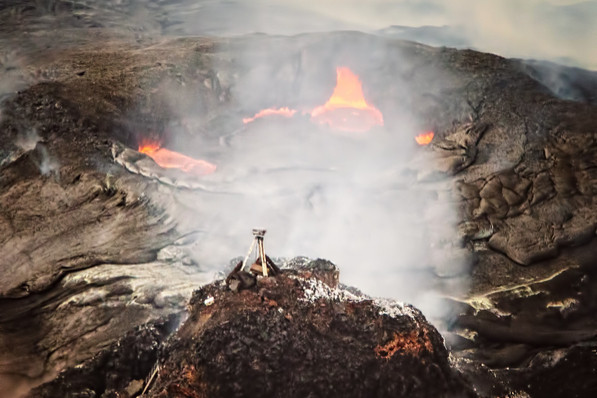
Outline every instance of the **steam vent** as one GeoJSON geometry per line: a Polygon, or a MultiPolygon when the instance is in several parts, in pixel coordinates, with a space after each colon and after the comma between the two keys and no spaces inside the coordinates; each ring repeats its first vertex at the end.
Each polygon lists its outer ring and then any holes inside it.
{"type": "MultiPolygon", "coordinates": [[[[597,72],[546,61],[552,53],[507,54],[448,28],[387,26],[398,23],[387,1],[373,0],[345,18],[334,19],[328,3],[207,1],[22,1],[0,3],[0,398],[219,397],[597,397],[597,72]],[[390,21],[383,26],[345,25],[378,9],[386,11],[368,21],[390,21]]],[[[557,7],[561,11],[595,20],[588,2],[557,7]]],[[[576,55],[567,45],[557,62],[576,55]]]]}

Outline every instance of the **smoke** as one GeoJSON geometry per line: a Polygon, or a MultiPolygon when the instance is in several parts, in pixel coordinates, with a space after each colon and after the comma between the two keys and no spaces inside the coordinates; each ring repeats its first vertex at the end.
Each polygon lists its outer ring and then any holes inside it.
{"type": "Polygon", "coordinates": [[[38,134],[36,129],[29,129],[22,134],[18,136],[15,141],[15,145],[25,152],[31,151],[35,149],[38,143],[41,139],[38,134]]]}
{"type": "MultiPolygon", "coordinates": [[[[25,69],[26,62],[23,57],[19,55],[18,51],[5,48],[0,50],[0,105],[7,98],[18,90],[26,86],[27,79],[25,69]]],[[[0,121],[1,119],[1,112],[0,114],[0,121]]]]}
{"type": "MultiPolygon", "coordinates": [[[[417,116],[415,97],[439,96],[440,71],[425,71],[425,65],[415,65],[401,52],[355,36],[331,35],[325,40],[309,36],[261,41],[255,36],[239,39],[223,50],[224,58],[214,59],[214,76],[202,83],[215,91],[219,102],[229,99],[233,105],[222,114],[208,114],[213,107],[193,89],[172,81],[160,88],[178,123],[169,124],[171,148],[218,164],[218,172],[205,178],[205,191],[178,190],[169,198],[171,214],[180,216],[181,230],[196,230],[198,238],[187,253],[204,268],[222,269],[233,257],[244,255],[251,241],[251,229],[259,226],[268,230],[265,242],[268,254],[277,257],[307,256],[328,258],[340,266],[343,281],[373,295],[391,297],[413,303],[432,318],[443,317],[449,309],[437,297],[445,294],[456,295],[466,290],[469,260],[457,241],[457,215],[448,178],[419,179],[433,168],[434,159],[428,149],[417,147],[413,138],[430,124],[417,116]],[[348,66],[361,77],[366,99],[382,111],[386,125],[363,134],[342,134],[311,123],[304,112],[324,103],[334,89],[336,66],[348,66]],[[299,110],[293,119],[263,119],[243,128],[241,119],[269,106],[286,106],[299,110]]],[[[49,53],[62,46],[73,46],[112,37],[93,34],[112,29],[138,42],[152,37],[190,35],[232,36],[264,32],[272,35],[353,30],[376,33],[392,25],[437,29],[404,30],[410,39],[449,45],[454,43],[506,56],[541,58],[597,69],[597,52],[586,50],[594,47],[591,39],[597,36],[595,1],[567,4],[553,0],[520,2],[492,0],[411,1],[371,0],[290,0],[164,1],[118,0],[101,2],[80,0],[76,2],[45,1],[28,3],[39,5],[40,20],[32,20],[26,3],[18,16],[0,14],[2,48],[19,48],[30,57],[49,53]],[[445,37],[446,28],[455,33],[445,37]]],[[[32,67],[13,51],[0,54],[0,101],[13,93],[33,80],[27,71],[32,67]]],[[[32,129],[16,142],[23,151],[31,151],[42,175],[55,173],[60,166],[32,129]]],[[[452,114],[456,121],[464,115],[452,114]]]]}
{"type": "Polygon", "coordinates": [[[473,47],[483,51],[492,52],[508,57],[535,58],[549,60],[556,62],[593,69],[597,69],[597,54],[587,51],[597,33],[597,28],[593,22],[597,16],[597,1],[559,1],[531,0],[523,3],[511,0],[501,1],[479,1],[459,0],[451,2],[449,17],[451,25],[459,25],[464,27],[473,47]]]}
{"type": "MultiPolygon", "coordinates": [[[[66,42],[81,42],[87,35],[74,33],[70,28],[108,27],[120,35],[127,35],[136,40],[162,34],[167,36],[196,35],[231,36],[258,32],[290,35],[303,33],[342,30],[356,30],[366,32],[375,32],[394,26],[402,28],[393,32],[399,36],[436,45],[460,45],[508,57],[541,59],[591,69],[597,69],[597,52],[586,50],[593,47],[593,38],[597,36],[597,0],[530,0],[522,2],[514,0],[316,0],[175,0],[166,2],[155,0],[107,0],[100,3],[89,0],[80,0],[76,2],[40,1],[14,6],[6,22],[12,24],[16,20],[29,29],[51,29],[66,42]],[[31,22],[29,8],[33,7],[39,18],[31,22]]],[[[43,45],[56,46],[56,39],[43,45]]]]}
{"type": "Polygon", "coordinates": [[[544,61],[537,61],[529,60],[527,61],[521,61],[522,69],[533,78],[545,86],[556,96],[563,99],[595,104],[597,103],[597,72],[589,71],[577,68],[568,67],[544,61]]]}
{"type": "Polygon", "coordinates": [[[180,0],[165,8],[170,25],[163,25],[163,33],[170,34],[230,36],[259,32],[274,34],[295,34],[339,30],[354,30],[373,32],[393,26],[400,26],[420,29],[404,30],[401,35],[407,38],[436,45],[460,45],[508,57],[544,59],[569,65],[593,69],[597,69],[597,52],[586,50],[592,48],[593,38],[597,36],[597,1],[549,0],[531,0],[523,2],[512,0],[428,0],[424,1],[398,0],[325,0],[315,1],[293,0],[257,0],[249,2],[242,0],[199,2],[192,8],[186,6],[184,0],[180,0]]]}
{"type": "Polygon", "coordinates": [[[37,146],[38,159],[37,159],[36,163],[42,175],[47,175],[54,174],[58,177],[59,168],[59,164],[57,160],[52,156],[50,154],[46,146],[42,144],[37,146]]]}
{"type": "Polygon", "coordinates": [[[38,134],[36,129],[29,129],[18,135],[14,143],[22,152],[32,152],[32,160],[39,169],[40,173],[43,175],[55,174],[58,178],[58,171],[60,166],[58,161],[55,157],[51,155],[46,145],[42,142],[41,138],[38,134]]]}
{"type": "MultiPolygon", "coordinates": [[[[225,259],[243,254],[250,242],[252,227],[264,227],[269,231],[265,242],[271,255],[284,256],[302,255],[328,258],[342,267],[343,280],[375,295],[382,295],[410,301],[437,315],[437,302],[427,293],[448,290],[455,294],[466,289],[466,278],[457,277],[467,272],[469,261],[455,241],[457,217],[446,180],[418,181],[421,150],[411,140],[427,122],[416,118],[412,113],[415,91],[432,93],[441,76],[432,74],[414,84],[405,81],[403,72],[412,68],[407,58],[379,45],[339,48],[333,39],[294,51],[297,39],[267,40],[239,39],[237,48],[228,48],[236,68],[231,70],[230,62],[216,65],[220,85],[229,88],[237,110],[229,118],[249,117],[262,108],[288,106],[301,112],[323,103],[333,90],[335,66],[345,65],[356,71],[364,80],[367,100],[382,109],[387,126],[362,135],[341,135],[310,124],[307,116],[284,120],[259,120],[246,128],[227,132],[224,148],[215,148],[207,137],[195,149],[198,156],[210,154],[220,169],[209,181],[214,188],[196,203],[197,222],[203,232],[194,253],[198,262],[207,266],[225,263],[225,259]]],[[[386,27],[402,24],[411,39],[449,45],[455,43],[504,56],[545,59],[592,68],[597,67],[597,54],[586,51],[597,31],[592,21],[597,15],[597,2],[547,1],[532,0],[523,4],[512,0],[400,1],[379,0],[261,1],[200,2],[190,11],[182,1],[174,3],[168,12],[171,25],[163,27],[163,34],[232,36],[261,32],[272,35],[341,30],[355,30],[397,35],[386,27]],[[448,38],[442,37],[447,30],[452,34],[448,38]]],[[[211,123],[210,128],[219,131],[225,123],[211,123]]],[[[192,208],[191,199],[177,199],[192,208]]]]}
{"type": "MultiPolygon", "coordinates": [[[[206,190],[193,192],[178,190],[169,209],[192,209],[193,217],[181,217],[181,228],[201,231],[190,255],[203,268],[222,269],[231,259],[245,254],[252,240],[251,228],[267,228],[265,244],[269,256],[289,258],[300,255],[331,260],[340,267],[342,281],[375,296],[391,297],[413,303],[433,317],[441,317],[448,309],[433,299],[440,294],[464,292],[469,261],[457,241],[456,225],[458,221],[455,206],[450,197],[451,183],[447,178],[420,179],[434,169],[434,157],[429,149],[416,145],[414,138],[428,125],[412,112],[414,97],[436,95],[444,76],[415,64],[396,47],[366,35],[344,33],[328,36],[309,36],[279,39],[256,36],[239,39],[217,50],[223,57],[214,60],[214,69],[221,87],[230,91],[231,105],[194,132],[193,138],[183,126],[172,127],[167,147],[218,164],[217,172],[202,179],[206,190]],[[337,66],[346,66],[360,76],[367,101],[381,110],[386,124],[364,133],[343,133],[312,122],[307,112],[326,102],[335,87],[337,66]],[[297,109],[294,118],[268,117],[243,125],[242,118],[271,106],[297,109]],[[234,56],[234,63],[227,62],[229,56],[234,56]]],[[[192,112],[203,105],[179,87],[163,94],[178,112],[176,116],[190,123],[200,117],[192,112]]]]}
{"type": "MultiPolygon", "coordinates": [[[[198,228],[205,233],[196,250],[197,261],[212,267],[245,250],[249,230],[260,225],[270,230],[267,241],[276,255],[303,255],[328,257],[344,267],[345,280],[373,293],[417,301],[416,295],[435,283],[439,260],[442,247],[454,246],[455,211],[440,196],[442,181],[420,183],[413,163],[420,154],[412,139],[430,122],[415,116],[415,93],[433,93],[435,83],[442,77],[432,73],[414,83],[408,81],[409,60],[387,47],[366,43],[356,36],[353,47],[341,47],[333,34],[326,43],[315,41],[305,46],[298,37],[261,42],[253,37],[238,40],[227,49],[233,59],[216,61],[216,71],[205,85],[217,91],[218,101],[232,100],[234,110],[217,118],[203,112],[214,107],[175,81],[160,89],[180,123],[169,126],[174,146],[184,147],[219,164],[219,170],[209,183],[214,187],[199,200],[181,197],[176,200],[196,211],[198,228]],[[339,135],[312,124],[302,113],[324,103],[333,90],[336,66],[348,66],[363,78],[366,99],[382,110],[387,126],[359,136],[339,135]],[[291,121],[260,120],[244,129],[237,122],[268,106],[287,106],[299,111],[291,121]]],[[[264,32],[272,35],[348,29],[416,38],[437,44],[457,42],[467,46],[508,56],[542,58],[591,67],[597,65],[597,54],[587,50],[597,29],[592,22],[597,14],[596,2],[557,1],[469,0],[440,1],[340,0],[302,1],[297,0],[159,1],[118,0],[101,3],[82,0],[75,5],[55,1],[35,3],[39,21],[24,11],[17,15],[25,28],[63,30],[67,46],[84,42],[86,36],[71,28],[99,27],[127,32],[136,40],[154,36],[206,35],[227,36],[264,32]],[[444,37],[447,28],[452,34],[444,37]]],[[[38,165],[42,174],[52,173],[58,166],[42,143],[36,143],[38,165]]],[[[27,70],[15,55],[4,55],[1,62],[6,76],[27,70]]],[[[2,79],[0,94],[15,91],[13,79],[2,79]]],[[[463,115],[451,115],[457,121],[463,115]]]]}

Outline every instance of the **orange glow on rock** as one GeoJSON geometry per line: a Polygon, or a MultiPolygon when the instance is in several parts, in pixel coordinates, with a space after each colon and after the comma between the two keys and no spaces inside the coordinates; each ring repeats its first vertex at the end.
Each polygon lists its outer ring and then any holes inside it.
{"type": "Polygon", "coordinates": [[[243,118],[243,124],[247,124],[252,122],[259,118],[266,117],[264,116],[278,115],[283,116],[289,118],[293,116],[296,112],[296,110],[291,109],[287,107],[283,107],[281,108],[269,108],[262,110],[257,113],[252,117],[247,118],[243,118]]]}
{"type": "Polygon", "coordinates": [[[198,176],[202,176],[213,173],[216,169],[216,165],[210,163],[206,161],[192,158],[183,154],[160,147],[160,145],[156,143],[145,143],[140,145],[138,151],[147,155],[153,159],[161,168],[174,168],[179,169],[187,173],[198,176]]]}
{"type": "Polygon", "coordinates": [[[380,111],[365,100],[360,79],[348,67],[337,67],[337,81],[336,86],[332,95],[324,105],[315,108],[311,113],[311,119],[316,122],[329,125],[333,129],[350,132],[365,132],[376,125],[383,126],[383,116],[380,111]]]}
{"type": "Polygon", "coordinates": [[[434,132],[428,132],[417,135],[415,138],[417,144],[424,146],[429,145],[432,141],[434,137],[434,132]]]}

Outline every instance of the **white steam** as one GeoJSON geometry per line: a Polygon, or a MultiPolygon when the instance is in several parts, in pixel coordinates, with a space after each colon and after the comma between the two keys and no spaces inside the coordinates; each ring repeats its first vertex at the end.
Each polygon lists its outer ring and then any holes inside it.
{"type": "MultiPolygon", "coordinates": [[[[226,128],[226,123],[212,123],[208,133],[197,132],[193,141],[182,131],[172,133],[171,149],[184,149],[185,153],[218,164],[217,173],[201,178],[207,188],[204,192],[176,192],[176,207],[192,210],[194,217],[182,220],[184,227],[202,231],[190,255],[203,267],[220,269],[233,258],[245,254],[252,240],[251,228],[268,229],[265,239],[266,250],[271,257],[303,256],[329,259],[340,267],[342,282],[357,287],[369,295],[389,297],[415,304],[427,314],[440,317],[446,310],[432,297],[445,293],[456,294],[466,288],[468,260],[457,243],[457,218],[455,206],[451,199],[451,182],[445,177],[420,182],[419,177],[434,166],[430,149],[417,146],[413,137],[422,132],[421,123],[408,113],[408,103],[400,101],[412,93],[412,89],[393,65],[398,63],[408,70],[410,61],[394,49],[392,54],[384,54],[384,48],[375,48],[375,40],[354,45],[365,36],[355,36],[354,40],[344,38],[341,42],[325,39],[326,44],[308,45],[309,41],[243,39],[240,50],[233,53],[235,66],[223,61],[214,65],[223,85],[229,84],[234,108],[226,113],[240,125],[242,117],[250,116],[262,107],[287,106],[299,110],[293,118],[271,117],[257,120],[218,139],[206,137],[226,128]],[[347,66],[360,75],[367,101],[383,112],[385,125],[363,133],[342,133],[313,123],[302,112],[324,103],[332,93],[336,80],[336,66],[347,66]],[[372,56],[364,61],[360,55],[365,47],[372,56]],[[386,66],[392,73],[379,73],[386,66]]],[[[424,89],[430,91],[437,76],[429,75],[425,80],[430,85],[424,89]]],[[[194,115],[178,115],[191,121],[194,115]]],[[[163,93],[169,99],[174,93],[163,93]]]]}
{"type": "Polygon", "coordinates": [[[36,163],[42,175],[48,175],[53,174],[58,176],[59,170],[59,162],[55,157],[51,156],[46,146],[44,145],[38,145],[39,160],[36,163]]]}
{"type": "Polygon", "coordinates": [[[178,22],[164,28],[163,33],[195,35],[209,34],[219,36],[237,35],[258,32],[273,34],[294,34],[338,30],[356,30],[370,32],[394,26],[422,28],[402,35],[418,41],[441,45],[457,45],[494,53],[507,57],[534,58],[549,60],[597,70],[597,52],[590,51],[597,33],[597,0],[528,0],[523,2],[515,0],[427,0],[423,1],[401,0],[263,0],[193,1],[191,8],[189,0],[181,0],[166,7],[169,23],[178,22]]]}
{"type": "Polygon", "coordinates": [[[34,150],[38,143],[41,139],[38,134],[36,129],[29,129],[17,137],[14,144],[22,150],[26,152],[34,150]]]}
{"type": "MultiPolygon", "coordinates": [[[[175,0],[167,1],[127,0],[77,0],[78,8],[67,2],[46,2],[54,6],[44,6],[44,2],[35,2],[43,17],[35,26],[46,26],[54,31],[58,26],[66,28],[100,24],[122,32],[133,33],[136,38],[161,34],[169,36],[196,35],[231,36],[258,32],[291,35],[307,32],[326,32],[338,30],[356,30],[370,33],[397,26],[398,36],[435,45],[468,47],[509,57],[536,58],[597,70],[597,52],[592,50],[597,32],[597,0],[373,0],[175,0]]],[[[70,36],[65,28],[65,40],[80,40],[83,35],[70,36]]],[[[56,45],[53,35],[48,45],[56,45]]]]}
{"type": "Polygon", "coordinates": [[[42,141],[35,128],[24,131],[19,135],[18,135],[14,143],[22,152],[32,152],[33,154],[32,159],[42,175],[48,175],[53,174],[57,175],[60,165],[57,159],[50,154],[46,145],[42,141]]]}

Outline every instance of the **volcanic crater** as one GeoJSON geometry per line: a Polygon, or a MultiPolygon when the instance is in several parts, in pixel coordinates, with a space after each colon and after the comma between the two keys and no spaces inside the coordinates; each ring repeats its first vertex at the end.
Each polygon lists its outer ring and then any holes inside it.
{"type": "MultiPolygon", "coordinates": [[[[378,392],[378,396],[593,396],[597,391],[596,255],[597,121],[594,103],[560,98],[533,76],[534,64],[467,50],[438,48],[354,32],[338,32],[281,37],[255,34],[236,38],[181,38],[149,43],[114,42],[108,47],[92,42],[65,48],[44,57],[28,57],[23,89],[3,100],[0,127],[0,380],[5,398],[32,391],[30,396],[246,396],[250,392],[277,397],[290,385],[297,396],[325,396],[336,390],[347,396],[378,392]],[[337,262],[347,283],[376,294],[427,304],[420,291],[438,292],[428,319],[442,332],[450,357],[439,334],[417,310],[414,318],[382,317],[369,297],[348,303],[332,294],[305,305],[297,280],[286,276],[260,280],[255,288],[233,294],[218,282],[230,270],[231,258],[245,254],[249,228],[274,219],[267,243],[289,258],[308,250],[337,262]],[[331,98],[345,68],[361,82],[364,102],[374,110],[361,125],[339,118],[359,130],[335,128],[335,117],[319,124],[315,110],[331,98]],[[159,146],[197,166],[166,168],[153,155],[159,146]],[[292,115],[271,115],[242,122],[268,108],[296,110],[292,115]],[[277,363],[289,349],[297,374],[277,363]],[[322,346],[312,353],[295,335],[322,346]],[[347,346],[367,353],[357,359],[345,352],[347,346]],[[259,391],[252,378],[269,374],[259,391]],[[204,304],[208,296],[216,298],[213,308],[204,304]],[[434,132],[419,145],[417,136],[434,132]],[[348,203],[347,212],[331,212],[348,203]],[[149,142],[154,150],[139,151],[149,142]],[[308,354],[308,364],[296,359],[308,354]]],[[[319,280],[311,269],[305,280],[319,280]]]]}

